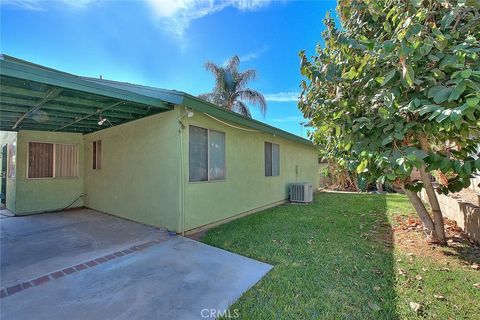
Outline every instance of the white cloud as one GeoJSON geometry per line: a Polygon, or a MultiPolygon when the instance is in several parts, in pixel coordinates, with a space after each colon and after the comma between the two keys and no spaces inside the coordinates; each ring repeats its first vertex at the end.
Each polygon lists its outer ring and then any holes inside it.
{"type": "MultiPolygon", "coordinates": [[[[245,62],[257,59],[258,58],[265,52],[269,50],[269,48],[266,44],[259,49],[257,50],[243,55],[239,55],[240,62],[245,62]]],[[[231,57],[227,57],[223,62],[223,65],[227,65],[231,57]]]]}
{"type": "Polygon", "coordinates": [[[226,0],[222,1],[208,0],[146,0],[153,12],[155,18],[162,28],[163,28],[178,38],[182,38],[186,29],[187,29],[192,21],[217,12],[231,6],[244,11],[253,11],[265,6],[271,1],[269,0],[226,0]]]}
{"type": "MultiPolygon", "coordinates": [[[[153,17],[160,26],[178,38],[182,38],[186,29],[187,29],[192,21],[225,9],[227,7],[233,7],[243,11],[253,11],[259,9],[268,5],[273,0],[143,0],[151,9],[153,17]]],[[[60,3],[72,8],[84,8],[95,2],[101,2],[101,0],[4,0],[0,0],[0,5],[10,5],[29,10],[45,11],[52,7],[56,6],[60,3]]]]}
{"type": "Polygon", "coordinates": [[[295,122],[299,123],[298,122],[302,123],[308,120],[300,116],[292,116],[288,117],[280,118],[275,118],[269,121],[278,123],[295,122]]]}
{"type": "Polygon", "coordinates": [[[99,2],[99,0],[62,0],[62,2],[67,4],[72,7],[79,8],[84,8],[91,4],[95,2],[99,2]]]}
{"type": "Polygon", "coordinates": [[[241,62],[244,62],[256,59],[261,56],[261,55],[267,51],[268,51],[269,47],[266,45],[263,46],[263,47],[253,52],[242,55],[239,56],[241,62]]]}
{"type": "Polygon", "coordinates": [[[299,93],[297,92],[281,92],[277,93],[265,94],[264,96],[267,101],[278,102],[294,102],[298,101],[299,93]]]}
{"type": "Polygon", "coordinates": [[[61,0],[57,1],[35,0],[2,0],[0,3],[2,5],[8,5],[18,7],[22,9],[37,11],[47,11],[48,7],[52,7],[58,5],[59,3],[73,8],[84,8],[94,2],[98,2],[100,0],[61,0]]]}
{"type": "Polygon", "coordinates": [[[4,0],[0,2],[1,5],[6,5],[18,7],[22,9],[38,11],[43,11],[44,9],[41,3],[37,0],[4,0]]]}

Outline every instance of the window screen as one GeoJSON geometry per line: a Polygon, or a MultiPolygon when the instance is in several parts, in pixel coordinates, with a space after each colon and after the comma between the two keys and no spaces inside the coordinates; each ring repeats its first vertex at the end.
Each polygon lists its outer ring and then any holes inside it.
{"type": "Polygon", "coordinates": [[[225,143],[225,133],[193,126],[189,126],[189,181],[193,182],[198,181],[224,180],[226,176],[225,143]]]}
{"type": "Polygon", "coordinates": [[[95,170],[101,169],[101,157],[102,141],[100,140],[95,140],[97,141],[93,141],[92,154],[93,158],[92,160],[93,166],[91,167],[95,170]]]}
{"type": "Polygon", "coordinates": [[[280,167],[279,160],[280,162],[279,150],[279,146],[280,145],[267,142],[265,142],[265,176],[276,176],[280,175],[280,167]]]}
{"type": "Polygon", "coordinates": [[[78,173],[77,174],[78,162],[78,149],[76,145],[60,144],[55,144],[55,151],[56,155],[55,160],[55,177],[76,177],[78,173]]]}
{"type": "Polygon", "coordinates": [[[272,176],[277,176],[280,174],[279,159],[279,145],[277,144],[272,144],[272,176]]]}
{"type": "Polygon", "coordinates": [[[210,180],[221,180],[225,179],[225,133],[211,130],[209,132],[210,143],[209,164],[209,176],[210,180]]]}
{"type": "Polygon", "coordinates": [[[265,142],[265,176],[272,176],[272,144],[268,142],[265,142]]]}
{"type": "Polygon", "coordinates": [[[29,142],[28,174],[28,178],[53,178],[53,151],[54,147],[52,143],[29,142]]]}
{"type": "Polygon", "coordinates": [[[15,178],[16,172],[16,142],[13,142],[10,146],[9,150],[10,149],[8,161],[8,177],[11,178],[15,178]]]}
{"type": "Polygon", "coordinates": [[[208,170],[207,166],[208,162],[208,130],[206,129],[193,126],[189,126],[189,180],[193,182],[196,181],[204,181],[208,180],[208,170]]]}

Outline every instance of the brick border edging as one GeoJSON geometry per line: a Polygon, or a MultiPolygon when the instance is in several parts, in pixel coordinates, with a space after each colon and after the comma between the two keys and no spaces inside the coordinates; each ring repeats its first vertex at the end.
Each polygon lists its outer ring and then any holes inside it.
{"type": "Polygon", "coordinates": [[[39,286],[48,282],[51,280],[55,280],[73,273],[97,266],[98,265],[111,260],[130,254],[134,252],[143,250],[153,245],[162,243],[170,238],[175,237],[175,235],[171,233],[167,233],[165,238],[154,240],[127,248],[92,260],[49,273],[28,281],[5,288],[0,288],[0,299],[2,299],[29,288],[39,286]]]}

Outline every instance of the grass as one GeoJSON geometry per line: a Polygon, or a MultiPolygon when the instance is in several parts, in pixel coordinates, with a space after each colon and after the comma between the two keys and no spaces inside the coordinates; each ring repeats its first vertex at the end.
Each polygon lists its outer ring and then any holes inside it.
{"type": "Polygon", "coordinates": [[[315,195],[315,203],[306,206],[289,204],[269,209],[218,227],[207,232],[201,240],[205,243],[272,264],[274,268],[258,283],[231,306],[231,310],[237,309],[242,319],[468,319],[478,319],[480,292],[473,284],[480,283],[480,272],[471,268],[472,259],[478,259],[480,255],[468,246],[455,249],[431,249],[416,231],[404,232],[398,244],[392,226],[399,220],[414,213],[405,197],[398,195],[374,195],[322,193],[315,195]],[[421,309],[415,312],[411,309],[410,302],[420,303],[421,309]],[[417,251],[410,252],[412,246],[417,251]]]}

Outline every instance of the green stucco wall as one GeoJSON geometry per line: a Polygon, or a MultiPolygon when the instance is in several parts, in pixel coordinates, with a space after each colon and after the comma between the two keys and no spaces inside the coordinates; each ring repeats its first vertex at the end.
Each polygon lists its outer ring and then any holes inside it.
{"type": "Polygon", "coordinates": [[[230,127],[196,111],[192,118],[184,118],[185,130],[183,130],[183,157],[185,193],[185,230],[191,229],[218,221],[238,214],[272,204],[288,198],[288,187],[291,182],[311,182],[316,189],[318,182],[317,176],[318,166],[318,158],[316,148],[312,146],[296,142],[261,132],[249,132],[230,127]],[[192,125],[225,132],[226,146],[226,180],[209,182],[188,182],[188,125],[192,125]],[[280,144],[280,176],[265,177],[264,156],[264,141],[280,144]],[[298,176],[295,172],[298,165],[298,176]]]}
{"type": "Polygon", "coordinates": [[[166,227],[171,230],[178,230],[180,198],[180,178],[179,127],[178,123],[179,111],[176,109],[128,123],[85,135],[85,188],[86,198],[85,205],[90,208],[150,225],[166,227]],[[94,140],[102,140],[101,170],[92,170],[92,144],[94,140]]]}
{"type": "MultiPolygon", "coordinates": [[[[6,176],[7,174],[6,183],[6,200],[5,204],[7,209],[9,209],[13,214],[15,211],[16,185],[16,177],[15,179],[16,172],[16,168],[13,177],[9,177],[9,166],[11,165],[8,161],[9,154],[12,152],[12,148],[16,150],[17,136],[17,132],[12,132],[0,131],[0,146],[7,144],[7,169],[6,176]]],[[[13,160],[16,164],[16,153],[13,160]]]]}
{"type": "Polygon", "coordinates": [[[192,118],[185,117],[185,108],[177,106],[173,110],[86,135],[52,132],[20,131],[17,136],[17,175],[13,205],[15,215],[60,209],[68,205],[80,195],[84,194],[84,198],[75,204],[150,225],[167,228],[179,232],[203,226],[246,212],[251,211],[277,203],[288,198],[288,185],[294,182],[310,182],[317,188],[317,152],[315,147],[262,132],[250,132],[231,127],[196,111],[192,118]],[[211,182],[188,182],[188,128],[189,124],[226,133],[226,180],[211,182]],[[79,178],[26,179],[28,141],[74,143],[79,144],[79,178]],[[265,177],[264,158],[264,141],[280,144],[280,176],[265,177]],[[92,142],[96,140],[102,140],[101,170],[93,170],[92,142]],[[179,123],[180,118],[185,128],[179,123]]]}
{"type": "MultiPolygon", "coordinates": [[[[69,205],[83,193],[83,135],[79,133],[67,133],[36,131],[19,131],[17,135],[16,192],[14,214],[20,215],[40,212],[61,209],[69,205]],[[58,143],[77,144],[79,153],[78,164],[78,177],[74,178],[56,178],[34,179],[27,179],[28,153],[28,141],[58,143]]],[[[72,207],[78,207],[83,206],[83,199],[79,199],[72,207]]]]}

